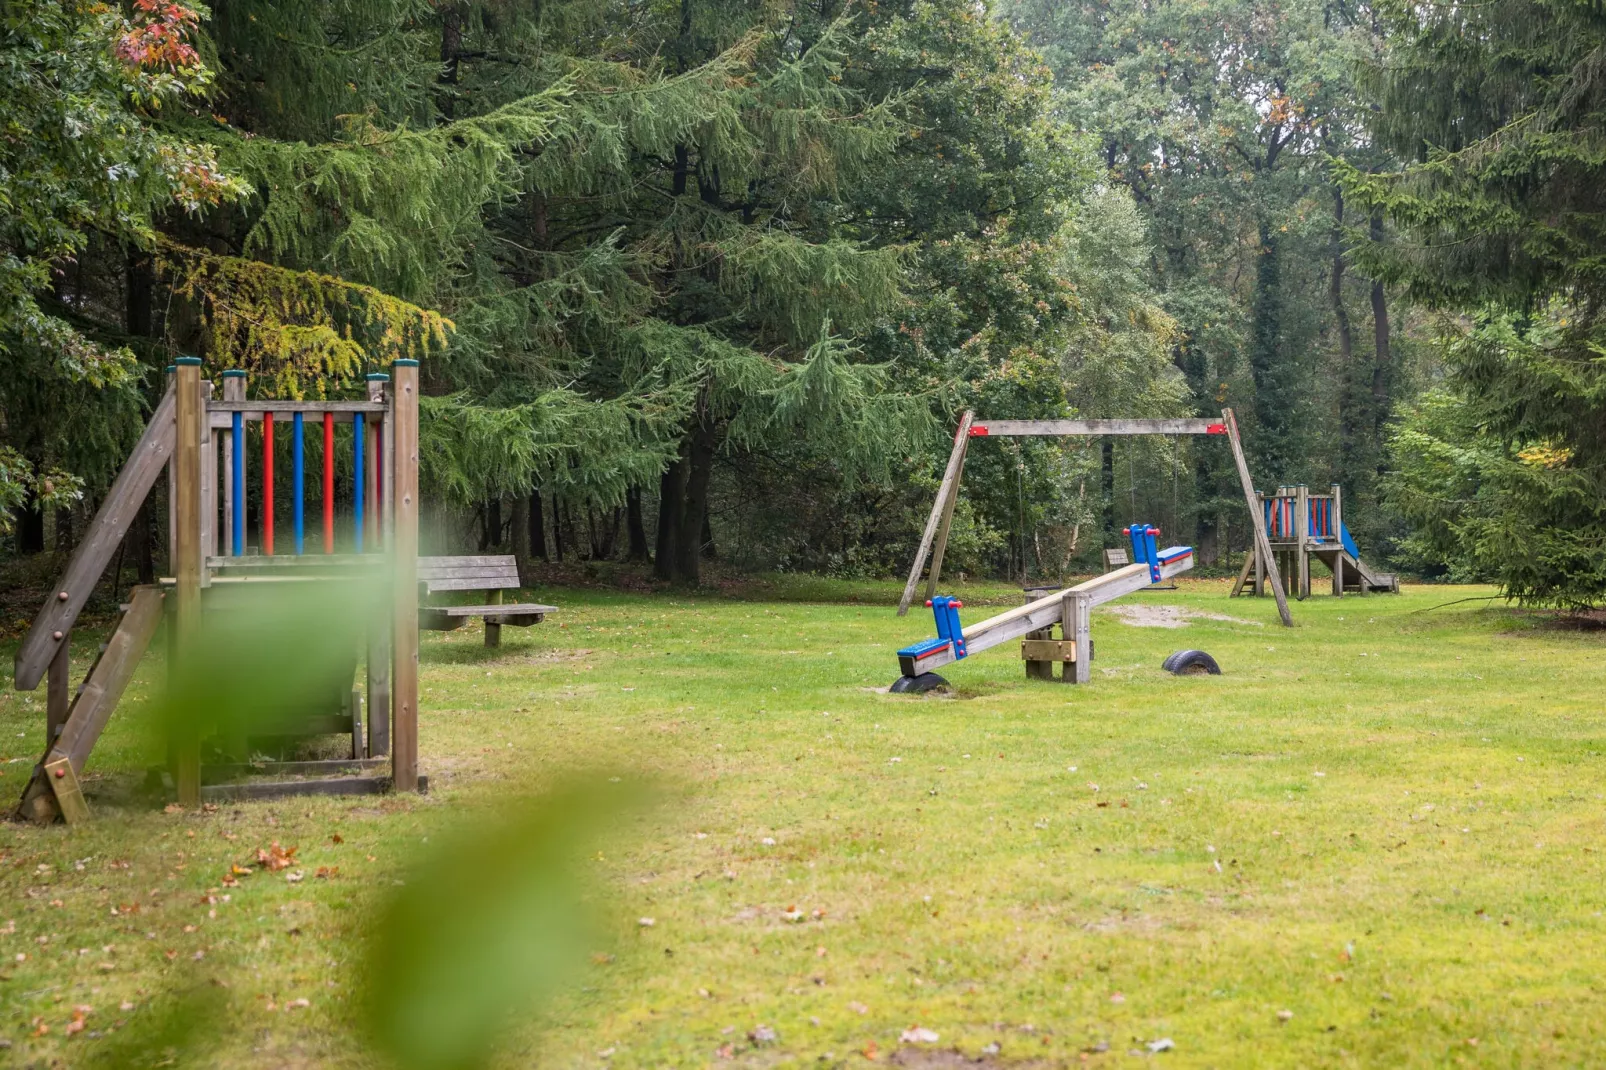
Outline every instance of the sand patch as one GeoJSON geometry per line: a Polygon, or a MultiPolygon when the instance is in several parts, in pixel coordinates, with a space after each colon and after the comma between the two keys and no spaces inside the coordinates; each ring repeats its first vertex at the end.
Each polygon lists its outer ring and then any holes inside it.
{"type": "Polygon", "coordinates": [[[1121,618],[1124,623],[1138,627],[1180,628],[1185,626],[1190,619],[1205,619],[1261,627],[1263,622],[1247,620],[1209,611],[1171,605],[1126,603],[1107,607],[1108,612],[1121,618]]]}

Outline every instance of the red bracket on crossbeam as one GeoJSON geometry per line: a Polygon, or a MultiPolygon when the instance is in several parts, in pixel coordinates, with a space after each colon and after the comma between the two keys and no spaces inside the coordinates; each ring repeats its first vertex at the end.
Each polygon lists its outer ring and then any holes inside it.
{"type": "Polygon", "coordinates": [[[1206,433],[1210,435],[1223,435],[1227,434],[1227,426],[1223,423],[1215,423],[1207,426],[1206,433]]]}
{"type": "Polygon", "coordinates": [[[990,435],[989,427],[983,424],[973,424],[968,431],[969,437],[984,437],[990,435]]]}

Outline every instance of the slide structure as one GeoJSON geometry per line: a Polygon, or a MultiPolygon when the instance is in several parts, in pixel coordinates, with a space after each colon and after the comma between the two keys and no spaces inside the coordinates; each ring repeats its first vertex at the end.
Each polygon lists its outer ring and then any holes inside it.
{"type": "Polygon", "coordinates": [[[933,609],[938,636],[897,651],[901,675],[891,690],[898,693],[923,691],[946,683],[934,670],[1014,639],[1027,639],[1031,634],[1044,632],[1057,624],[1062,628],[1066,666],[1075,665],[1074,681],[1086,682],[1090,679],[1091,643],[1089,614],[1093,607],[1142,589],[1193,568],[1193,549],[1182,545],[1157,549],[1158,528],[1137,524],[1125,530],[1132,542],[1134,563],[1012,609],[965,628],[958,614],[964,603],[948,596],[937,596],[926,603],[933,609]]]}

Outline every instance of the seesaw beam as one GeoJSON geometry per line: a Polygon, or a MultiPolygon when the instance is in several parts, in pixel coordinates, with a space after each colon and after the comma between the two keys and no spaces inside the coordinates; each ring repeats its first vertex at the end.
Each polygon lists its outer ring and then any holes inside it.
{"type": "MultiPolygon", "coordinates": [[[[1062,591],[1056,592],[964,628],[962,632],[967,657],[1063,621],[1067,605],[1081,603],[1084,613],[1096,606],[1142,589],[1154,581],[1149,564],[1140,562],[1094,578],[1062,591]]],[[[914,655],[903,667],[905,675],[912,676],[930,672],[959,660],[951,642],[914,655]]],[[[1181,547],[1173,547],[1161,552],[1159,570],[1162,580],[1192,569],[1193,552],[1181,547]]],[[[1088,661],[1078,636],[1078,656],[1084,669],[1088,661]]],[[[1085,631],[1084,622],[1076,622],[1077,626],[1067,630],[1067,636],[1085,631]]]]}

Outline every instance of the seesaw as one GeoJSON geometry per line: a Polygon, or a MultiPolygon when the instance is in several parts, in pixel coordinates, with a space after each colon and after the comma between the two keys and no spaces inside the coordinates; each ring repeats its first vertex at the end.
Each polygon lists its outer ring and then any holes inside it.
{"type": "Polygon", "coordinates": [[[1090,609],[1193,568],[1193,548],[1180,545],[1158,550],[1156,540],[1160,529],[1144,524],[1123,529],[1131,540],[1134,563],[966,627],[960,623],[961,600],[938,595],[926,603],[933,609],[938,636],[897,651],[902,676],[889,689],[894,693],[924,692],[948,683],[935,670],[1014,639],[1022,638],[1022,657],[1028,664],[1062,662],[1065,682],[1089,683],[1093,648],[1090,623],[1090,609]],[[1053,625],[1061,626],[1061,639],[1050,638],[1053,625]]]}

